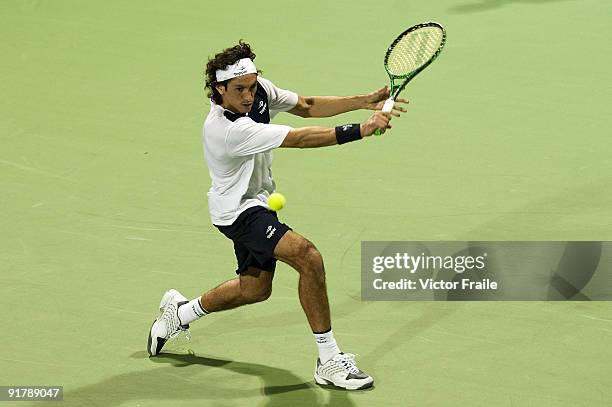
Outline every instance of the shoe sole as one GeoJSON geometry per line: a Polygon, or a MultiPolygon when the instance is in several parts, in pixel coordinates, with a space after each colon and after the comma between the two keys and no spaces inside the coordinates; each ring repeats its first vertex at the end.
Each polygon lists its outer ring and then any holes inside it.
{"type": "Polygon", "coordinates": [[[337,388],[341,388],[347,390],[361,390],[371,388],[375,382],[373,380],[362,385],[352,385],[354,386],[348,385],[344,386],[336,384],[322,377],[315,373],[314,375],[315,383],[321,386],[332,386],[337,388]]]}
{"type": "Polygon", "coordinates": [[[163,347],[166,341],[162,338],[157,337],[156,350],[154,354],[151,350],[151,347],[153,339],[152,334],[152,330],[153,326],[157,320],[154,320],[150,330],[149,333],[147,343],[147,351],[150,357],[158,355],[163,347]]]}

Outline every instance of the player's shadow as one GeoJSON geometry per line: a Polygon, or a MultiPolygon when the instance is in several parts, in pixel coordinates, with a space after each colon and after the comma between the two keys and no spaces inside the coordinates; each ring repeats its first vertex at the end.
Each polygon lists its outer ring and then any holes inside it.
{"type": "MultiPolygon", "coordinates": [[[[187,400],[195,402],[200,406],[219,406],[228,401],[242,401],[247,405],[262,405],[268,407],[295,406],[333,406],[350,407],[356,405],[349,399],[346,391],[338,390],[329,390],[327,395],[321,391],[317,392],[318,386],[312,382],[305,382],[289,370],[258,364],[210,358],[191,354],[177,354],[165,353],[149,360],[162,367],[120,374],[108,378],[98,383],[69,390],[64,393],[64,406],[119,406],[129,402],[152,400],[167,400],[169,406],[173,400],[187,400]],[[255,376],[262,381],[262,386],[244,387],[236,386],[236,381],[231,380],[234,374],[255,376]]],[[[146,352],[135,352],[131,358],[142,359],[148,358],[146,352]]]]}
{"type": "Polygon", "coordinates": [[[570,0],[479,0],[481,1],[466,4],[454,6],[449,9],[449,12],[455,14],[463,14],[481,12],[487,11],[499,8],[512,3],[531,4],[544,4],[565,1],[572,1],[570,0]]]}

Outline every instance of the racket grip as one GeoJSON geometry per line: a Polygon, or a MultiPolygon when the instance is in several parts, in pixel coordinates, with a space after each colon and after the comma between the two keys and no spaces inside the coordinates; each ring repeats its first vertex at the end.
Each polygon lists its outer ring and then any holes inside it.
{"type": "MultiPolygon", "coordinates": [[[[385,102],[382,109],[382,112],[391,112],[393,108],[394,104],[394,99],[393,97],[389,97],[385,102]]],[[[379,136],[381,135],[381,133],[380,129],[377,129],[374,133],[374,135],[379,136]]]]}
{"type": "Polygon", "coordinates": [[[390,98],[386,100],[383,106],[382,111],[383,112],[391,112],[393,108],[394,104],[394,99],[395,98],[391,97],[390,98]]]}

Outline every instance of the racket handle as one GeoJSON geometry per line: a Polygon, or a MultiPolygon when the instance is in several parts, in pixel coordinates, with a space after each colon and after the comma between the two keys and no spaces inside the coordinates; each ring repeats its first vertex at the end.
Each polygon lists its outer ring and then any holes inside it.
{"type": "MultiPolygon", "coordinates": [[[[394,104],[394,99],[393,97],[389,97],[385,102],[382,109],[382,112],[391,112],[393,108],[394,104]]],[[[379,136],[381,135],[381,133],[380,129],[377,129],[374,133],[374,135],[379,136]]]]}
{"type": "Polygon", "coordinates": [[[390,98],[386,100],[383,106],[382,111],[383,112],[391,112],[393,108],[394,104],[394,99],[395,98],[391,97],[390,98]]]}

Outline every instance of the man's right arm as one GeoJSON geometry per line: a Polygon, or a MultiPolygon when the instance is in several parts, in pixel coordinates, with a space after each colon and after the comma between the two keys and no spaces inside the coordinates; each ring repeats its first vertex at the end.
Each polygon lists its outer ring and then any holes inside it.
{"type": "MultiPolygon", "coordinates": [[[[290,130],[284,140],[280,147],[287,148],[313,148],[329,146],[338,144],[338,139],[335,128],[311,126],[313,127],[304,127],[290,130]]],[[[377,129],[381,129],[381,133],[384,133],[386,129],[392,128],[389,122],[391,118],[391,113],[377,111],[371,115],[369,119],[359,125],[361,138],[367,137],[373,134],[377,129]]]]}

